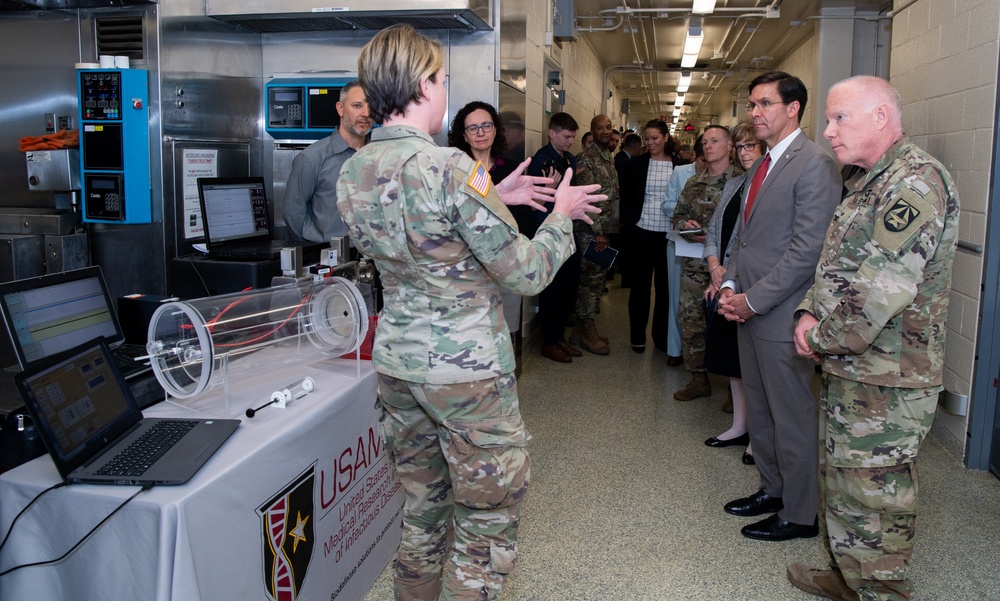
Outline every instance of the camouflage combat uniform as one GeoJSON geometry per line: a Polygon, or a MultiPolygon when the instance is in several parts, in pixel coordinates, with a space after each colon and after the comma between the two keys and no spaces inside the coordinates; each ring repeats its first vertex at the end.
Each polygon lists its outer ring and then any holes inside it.
{"type": "MultiPolygon", "coordinates": [[[[681,287],[678,303],[677,318],[680,324],[682,343],[682,353],[686,369],[692,372],[705,372],[704,356],[706,346],[705,333],[707,328],[706,315],[702,302],[704,292],[711,280],[706,262],[699,258],[682,258],[681,287]]],[[[726,182],[743,172],[730,164],[720,175],[711,177],[707,171],[689,178],[678,199],[673,216],[673,228],[680,231],[684,222],[694,219],[706,231],[720,199],[726,182]]]]}
{"type": "Polygon", "coordinates": [[[396,599],[492,599],[499,591],[504,577],[514,568],[520,504],[528,487],[530,464],[525,448],[529,438],[519,412],[514,374],[514,355],[501,304],[501,286],[523,294],[538,294],[574,250],[570,220],[559,214],[549,215],[532,240],[520,236],[514,221],[479,164],[460,150],[436,147],[428,135],[411,127],[391,126],[374,130],[371,142],[345,163],[338,185],[338,207],[357,249],[374,261],[381,273],[385,301],[376,332],[372,363],[378,373],[382,433],[406,493],[402,540],[395,564],[396,599]]]}
{"type": "Polygon", "coordinates": [[[828,231],[813,285],[798,308],[812,313],[820,322],[806,337],[811,348],[822,354],[824,377],[821,405],[825,414],[825,447],[826,517],[831,554],[849,585],[864,599],[909,599],[913,589],[905,574],[913,546],[917,489],[916,459],[920,443],[931,426],[941,386],[949,290],[958,230],[959,207],[956,186],[943,166],[904,137],[891,147],[868,173],[862,172],[847,183],[847,192],[828,231]]]}
{"type": "MultiPolygon", "coordinates": [[[[619,202],[619,192],[618,177],[610,151],[602,148],[597,144],[592,144],[581,156],[577,163],[576,181],[579,185],[600,184],[602,188],[596,193],[608,195],[607,200],[593,204],[602,210],[600,214],[591,214],[593,226],[579,220],[574,221],[574,234],[578,251],[582,254],[592,240],[599,236],[607,238],[615,224],[614,218],[619,202]]],[[[576,313],[578,319],[594,319],[597,314],[600,301],[606,282],[606,269],[600,265],[587,259],[581,258],[581,271],[577,298],[576,313]]]]}

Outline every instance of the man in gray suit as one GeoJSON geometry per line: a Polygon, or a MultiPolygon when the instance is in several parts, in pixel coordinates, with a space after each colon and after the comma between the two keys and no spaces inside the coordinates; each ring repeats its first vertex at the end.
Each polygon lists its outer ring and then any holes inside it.
{"type": "Polygon", "coordinates": [[[793,313],[812,283],[826,231],[841,196],[842,184],[836,163],[822,148],[806,138],[799,126],[808,96],[803,82],[788,73],[772,71],[755,78],[749,86],[748,109],[758,138],[768,143],[769,152],[750,168],[736,243],[731,256],[731,278],[720,293],[719,310],[727,319],[739,322],[739,353],[747,400],[749,434],[762,485],[757,493],[725,504],[725,512],[740,516],[774,515],[742,528],[742,535],[758,540],[777,541],[817,536],[818,501],[818,429],[816,401],[809,387],[815,365],[797,354],[793,343],[794,325],[793,313]]]}

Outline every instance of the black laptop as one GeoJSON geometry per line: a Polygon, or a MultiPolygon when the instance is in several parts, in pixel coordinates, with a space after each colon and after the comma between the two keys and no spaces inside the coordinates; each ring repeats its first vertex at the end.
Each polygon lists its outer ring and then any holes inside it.
{"type": "Polygon", "coordinates": [[[125,344],[123,332],[102,271],[98,265],[75,270],[14,281],[0,284],[0,308],[21,369],[25,369],[52,355],[98,337],[104,337],[112,351],[114,361],[125,378],[131,379],[150,370],[149,361],[143,358],[146,353],[144,345],[125,344]]]}
{"type": "Polygon", "coordinates": [[[15,376],[15,383],[60,474],[67,483],[131,485],[172,485],[185,483],[203,466],[239,425],[239,420],[144,418],[128,387],[113,363],[107,345],[99,338],[47,358],[15,376]]]}
{"type": "Polygon", "coordinates": [[[282,248],[289,245],[282,241],[273,240],[273,229],[264,181],[262,177],[241,177],[237,178],[198,178],[199,201],[202,213],[206,248],[209,258],[239,260],[270,260],[279,258],[282,248]]]}

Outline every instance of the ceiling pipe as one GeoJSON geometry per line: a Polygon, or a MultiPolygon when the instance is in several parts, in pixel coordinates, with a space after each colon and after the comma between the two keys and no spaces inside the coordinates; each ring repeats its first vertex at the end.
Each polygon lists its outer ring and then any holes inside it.
{"type": "MultiPolygon", "coordinates": [[[[620,28],[624,22],[626,17],[635,16],[642,19],[642,15],[651,14],[653,19],[673,13],[680,15],[693,15],[690,8],[631,8],[622,0],[622,6],[599,11],[597,16],[576,16],[577,20],[586,19],[603,19],[614,15],[618,17],[618,21],[614,25],[605,27],[577,27],[577,31],[583,33],[606,31],[614,31],[620,28]]],[[[767,6],[761,7],[742,8],[720,7],[715,8],[712,14],[723,13],[744,13],[736,19],[761,16],[765,16],[780,5],[780,1],[775,1],[767,6]]],[[[694,16],[709,17],[709,15],[699,15],[694,16]]]]}

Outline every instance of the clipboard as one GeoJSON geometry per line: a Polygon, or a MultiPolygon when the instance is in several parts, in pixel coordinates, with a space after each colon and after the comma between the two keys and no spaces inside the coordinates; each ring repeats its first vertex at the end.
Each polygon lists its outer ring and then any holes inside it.
{"type": "Polygon", "coordinates": [[[610,269],[618,255],[619,251],[609,246],[600,252],[595,249],[595,241],[591,240],[583,253],[583,257],[600,265],[606,269],[610,269]]]}

